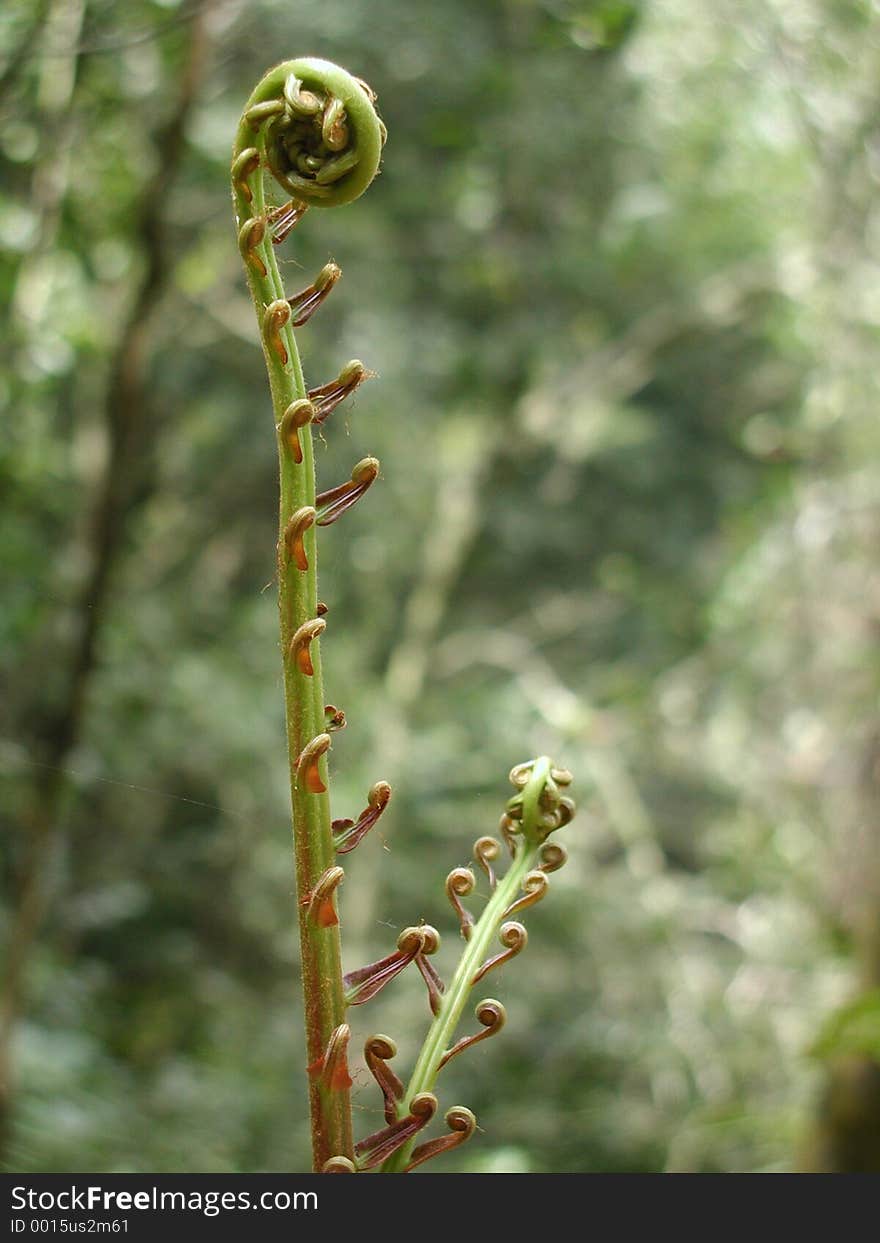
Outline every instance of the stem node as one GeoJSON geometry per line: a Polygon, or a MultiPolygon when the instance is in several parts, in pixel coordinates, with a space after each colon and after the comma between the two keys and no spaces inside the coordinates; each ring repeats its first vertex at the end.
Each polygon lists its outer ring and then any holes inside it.
{"type": "Polygon", "coordinates": [[[315,794],[323,794],[327,790],[320,773],[319,763],[322,757],[329,751],[331,744],[330,734],[321,733],[310,741],[299,755],[296,764],[297,784],[310,793],[315,794]]]}
{"type": "Polygon", "coordinates": [[[306,572],[310,569],[304,543],[305,532],[314,524],[316,517],[316,510],[311,506],[303,506],[294,513],[288,521],[284,529],[284,546],[288,560],[294,563],[299,571],[306,572]]]}
{"type": "Polygon", "coordinates": [[[245,147],[233,161],[232,174],[233,190],[237,192],[249,203],[253,201],[253,193],[248,180],[259,167],[260,161],[260,155],[258,149],[254,147],[245,147]]]}
{"type": "Polygon", "coordinates": [[[249,218],[242,226],[238,234],[239,247],[242,257],[250,271],[258,277],[267,277],[267,267],[255,249],[264,241],[265,231],[265,220],[260,216],[249,218]]]}
{"type": "Polygon", "coordinates": [[[299,433],[311,422],[315,412],[312,403],[307,399],[299,398],[292,402],[285,411],[279,424],[278,429],[282,445],[289,451],[294,462],[298,465],[303,463],[303,448],[299,433]]]}
{"type": "Polygon", "coordinates": [[[282,366],[286,367],[289,360],[288,351],[280,332],[288,323],[291,317],[291,311],[288,302],[283,299],[276,299],[267,306],[262,319],[263,332],[267,347],[275,356],[282,366]]]}
{"type": "Polygon", "coordinates": [[[344,878],[344,870],[338,866],[331,866],[325,870],[311,891],[304,896],[302,902],[307,908],[307,916],[312,925],[317,928],[327,928],[339,924],[335,901],[336,890],[344,878]]]}
{"type": "Polygon", "coordinates": [[[311,649],[312,642],[322,634],[326,628],[326,622],[321,618],[316,618],[305,622],[296,630],[290,645],[290,656],[301,673],[308,677],[313,677],[315,671],[312,660],[311,649]]]}
{"type": "Polygon", "coordinates": [[[350,1027],[346,1024],[340,1024],[332,1032],[324,1054],[308,1068],[308,1073],[322,1093],[346,1091],[351,1087],[352,1081],[348,1070],[347,1051],[351,1033],[350,1027]]]}

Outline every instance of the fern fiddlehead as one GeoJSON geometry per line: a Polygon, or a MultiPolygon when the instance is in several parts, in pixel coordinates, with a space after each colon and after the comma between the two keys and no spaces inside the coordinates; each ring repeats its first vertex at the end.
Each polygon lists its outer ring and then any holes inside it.
{"type": "MultiPolygon", "coordinates": [[[[508,803],[500,827],[512,857],[504,877],[497,878],[492,863],[501,853],[500,844],[490,837],[478,839],[474,847],[475,862],[485,871],[492,895],[477,921],[462,908],[460,898],[468,895],[476,885],[470,869],[455,868],[447,880],[447,893],[459,916],[460,928],[466,943],[450,985],[443,990],[433,1011],[434,1017],[407,1088],[401,1095],[404,1102],[432,1090],[444,1065],[468,1047],[499,1032],[507,1019],[504,1006],[492,997],[478,1003],[475,1016],[484,1030],[453,1042],[453,1037],[472,990],[491,972],[525,948],[528,938],[524,925],[510,917],[540,900],[548,890],[547,872],[557,870],[565,860],[565,848],[547,841],[549,833],[567,824],[574,814],[574,805],[564,792],[571,780],[571,773],[555,767],[547,756],[513,768],[509,777],[517,792],[508,803]],[[489,954],[496,936],[502,945],[500,952],[489,954]]],[[[439,1151],[420,1152],[407,1141],[385,1160],[382,1171],[388,1173],[406,1172],[439,1151]]],[[[472,1130],[446,1115],[451,1134],[445,1138],[445,1147],[455,1146],[469,1137],[472,1130]]]]}
{"type": "Polygon", "coordinates": [[[385,133],[368,87],[337,66],[314,58],[280,63],[263,77],[248,101],[237,132],[232,161],[232,189],[240,249],[257,316],[273,401],[279,454],[280,494],[278,557],[279,603],[297,882],[314,1159],[318,1170],[333,1156],[354,1160],[346,1055],[347,1033],[335,894],[343,873],[336,860],[328,790],[327,758],[333,724],[345,716],[325,706],[319,640],[326,623],[318,604],[316,526],[335,519],[364,492],[379,472],[374,458],[357,465],[350,482],[321,496],[316,490],[311,424],[329,416],[328,403],[347,396],[346,376],[332,393],[307,389],[293,330],[322,302],[340,275],[336,265],[327,265],[310,288],[288,300],[273,251],[310,207],[338,206],[353,201],[368,187],[378,168],[385,133]],[[281,205],[271,204],[267,196],[267,173],[290,198],[281,205]]]}
{"type": "Polygon", "coordinates": [[[327,263],[311,285],[288,298],[273,252],[310,208],[349,204],[363,193],[377,172],[386,135],[370,88],[335,65],[315,58],[286,61],[265,74],[245,107],[233,151],[232,186],[239,245],[256,312],[274,407],[280,478],[278,560],[279,604],[299,917],[314,1167],[325,1173],[406,1172],[469,1139],[477,1125],[471,1110],[457,1104],[444,1113],[447,1134],[415,1144],[440,1107],[433,1087],[447,1062],[504,1027],[505,1007],[491,996],[477,1003],[476,1018],[482,1030],[455,1040],[455,1032],[474,986],[525,948],[528,934],[516,916],[547,893],[547,875],[565,863],[565,849],[545,839],[571,819],[575,807],[564,791],[572,777],[546,757],[515,767],[510,775],[515,790],[499,827],[512,859],[500,880],[494,867],[504,848],[494,837],[478,838],[473,859],[484,874],[492,895],[478,919],[462,905],[477,883],[471,868],[453,868],[445,885],[466,945],[448,989],[431,962],[441,939],[426,923],[401,931],[395,952],[346,975],[342,973],[337,895],[345,874],[337,858],[353,850],[381,816],[392,794],[386,782],[375,783],[358,818],[331,820],[327,763],[333,732],[345,726],[345,712],[324,702],[320,642],[328,623],[317,593],[317,529],[334,523],[365,493],[379,475],[379,463],[371,456],[356,464],[348,481],[319,493],[316,488],[312,433],[370,375],[357,359],[347,364],[335,380],[307,389],[293,330],[307,322],[335,285],[341,271],[327,263]],[[424,979],[433,1020],[407,1088],[387,1063],[397,1054],[392,1038],[378,1034],[367,1041],[364,1058],[383,1095],[385,1126],[356,1143],[352,1140],[347,1009],[365,1004],[412,963],[424,979]],[[276,206],[267,199],[267,173],[290,199],[276,206]],[[502,949],[490,952],[496,936],[502,949]]]}

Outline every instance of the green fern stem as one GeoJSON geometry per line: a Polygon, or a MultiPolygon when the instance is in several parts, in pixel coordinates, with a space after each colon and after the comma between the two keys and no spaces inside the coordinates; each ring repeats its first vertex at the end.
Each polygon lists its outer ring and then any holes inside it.
{"type": "Polygon", "coordinates": [[[314,1166],[319,1172],[331,1156],[354,1157],[348,1075],[343,1062],[341,1074],[322,1075],[331,1041],[345,1023],[339,928],[331,893],[323,907],[311,901],[319,882],[335,864],[326,751],[325,709],[318,622],[317,545],[314,517],[316,488],[312,434],[309,424],[297,425],[295,454],[285,428],[285,413],[308,396],[295,336],[272,241],[272,209],[266,199],[264,172],[267,168],[287,193],[297,192],[291,211],[301,214],[307,205],[334,206],[357,198],[375,174],[384,134],[366,88],[338,67],[319,60],[295,60],[278,65],[261,80],[245,107],[233,150],[232,187],[239,242],[259,326],[272,398],[278,443],[280,486],[278,558],[279,608],[301,954],[314,1166]],[[322,183],[309,165],[304,176],[288,164],[291,126],[305,132],[315,111],[314,100],[321,102],[317,139],[305,138],[318,153],[312,163],[338,163],[322,183]],[[338,99],[343,106],[328,152],[321,141],[320,119],[338,99]],[[314,632],[306,644],[307,661],[299,659],[293,637],[309,624],[314,632]],[[360,153],[359,161],[339,173],[339,160],[360,153]],[[295,532],[290,531],[296,514],[308,515],[295,532]]]}

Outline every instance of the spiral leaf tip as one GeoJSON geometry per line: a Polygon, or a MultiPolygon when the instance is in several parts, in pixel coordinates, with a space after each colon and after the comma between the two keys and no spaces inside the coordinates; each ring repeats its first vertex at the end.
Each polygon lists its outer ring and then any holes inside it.
{"type": "Polygon", "coordinates": [[[333,1174],[356,1173],[356,1168],[353,1162],[349,1159],[341,1155],[330,1158],[324,1165],[321,1172],[325,1174],[333,1174]]]}
{"type": "Polygon", "coordinates": [[[292,321],[292,327],[300,327],[308,323],[315,312],[326,299],[342,275],[341,270],[338,265],[331,261],[325,265],[311,284],[287,300],[294,314],[292,321]]]}
{"type": "Polygon", "coordinates": [[[427,925],[404,928],[399,937],[396,950],[385,957],[345,975],[343,980],[346,1002],[349,1006],[364,1004],[375,996],[412,961],[418,961],[423,952],[433,952],[427,946],[434,943],[433,938],[439,940],[436,930],[427,925]]]}
{"type": "Polygon", "coordinates": [[[367,369],[359,359],[353,359],[342,368],[338,376],[322,385],[310,389],[308,395],[315,407],[314,421],[317,426],[323,424],[331,413],[366,380],[372,378],[375,374],[367,369]]]}
{"type": "Polygon", "coordinates": [[[459,1146],[472,1136],[477,1127],[477,1120],[472,1111],[463,1106],[453,1106],[444,1116],[449,1131],[448,1135],[424,1143],[416,1147],[406,1168],[408,1172],[443,1152],[459,1146]]]}
{"type": "Polygon", "coordinates": [[[438,1104],[436,1096],[428,1091],[414,1095],[409,1104],[409,1112],[389,1125],[367,1137],[354,1146],[359,1169],[363,1170],[371,1168],[386,1160],[411,1139],[420,1130],[430,1122],[436,1112],[438,1104]]]}
{"type": "Polygon", "coordinates": [[[346,511],[352,507],[369,488],[378,476],[380,465],[377,459],[371,457],[361,460],[352,470],[350,480],[337,487],[321,493],[316,497],[317,513],[315,520],[318,526],[329,526],[338,520],[346,511]]]}
{"type": "Polygon", "coordinates": [[[389,1037],[380,1033],[368,1039],[364,1048],[365,1059],[368,1067],[383,1094],[385,1119],[388,1124],[393,1124],[397,1118],[397,1102],[401,1100],[404,1094],[404,1086],[398,1075],[386,1064],[397,1055],[397,1044],[389,1037]]]}
{"type": "Polygon", "coordinates": [[[375,108],[375,94],[361,81],[331,62],[317,58],[303,58],[281,63],[268,73],[257,89],[245,114],[251,129],[264,128],[263,138],[267,163],[276,180],[292,198],[306,205],[324,207],[343,205],[354,201],[367,189],[378,171],[386,132],[375,108]]]}
{"type": "Polygon", "coordinates": [[[570,823],[574,816],[576,808],[573,800],[559,791],[571,785],[573,778],[568,770],[556,767],[546,756],[516,766],[510,771],[509,780],[518,792],[508,801],[500,827],[509,847],[515,850],[515,838],[520,835],[532,841],[543,842],[551,832],[570,823]]]}
{"type": "Polygon", "coordinates": [[[337,854],[347,853],[357,846],[379,819],[387,806],[392,794],[391,786],[387,782],[379,781],[372,786],[368,795],[368,804],[356,821],[349,819],[333,820],[332,825],[334,847],[337,854]]]}

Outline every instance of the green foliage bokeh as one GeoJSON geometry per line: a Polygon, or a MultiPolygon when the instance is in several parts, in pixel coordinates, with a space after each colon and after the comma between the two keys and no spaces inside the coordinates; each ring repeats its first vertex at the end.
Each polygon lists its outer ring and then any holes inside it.
{"type": "MultiPolygon", "coordinates": [[[[328,422],[317,466],[328,487],[369,452],[383,464],[370,496],[321,538],[321,595],[330,608],[324,654],[327,694],[349,717],[333,748],[333,813],[356,815],[373,780],[390,779],[396,794],[378,830],[351,856],[341,902],[347,967],[390,951],[400,927],[426,919],[447,935],[439,966],[451,963],[456,935],[442,880],[497,823],[512,764],[548,752],[574,772],[580,815],[566,833],[571,859],[530,919],[530,946],[491,986],[509,1009],[507,1029],[443,1072],[441,1104],[473,1107],[482,1131],[435,1171],[788,1170],[804,1161],[829,1057],[877,1054],[875,993],[879,968],[880,880],[876,828],[880,469],[876,371],[880,31],[868,5],[849,0],[627,3],[604,0],[225,1],[207,5],[207,56],[179,167],[164,204],[168,273],[146,346],[147,416],[78,736],[66,760],[47,881],[52,901],[30,958],[15,1045],[15,1122],[4,1161],[10,1170],[303,1170],[309,1165],[274,581],[276,464],[270,405],[228,203],[228,154],[242,102],[273,59],[312,54],[341,63],[375,87],[389,136],[381,175],[362,201],[339,212],[309,213],[280,252],[290,290],[334,258],[345,276],[300,340],[308,379],[319,384],[355,355],[379,374],[328,422]]],[[[89,568],[91,504],[109,444],[103,409],[112,357],[146,263],[139,203],[162,158],[196,9],[166,0],[18,0],[0,23],[0,282],[8,321],[0,351],[0,461],[2,913],[8,931],[53,714],[66,689],[79,587],[89,568]]],[[[427,1020],[419,980],[402,978],[355,1017],[356,1045],[373,1030],[392,1033],[409,1065],[427,1020]]],[[[354,1101],[359,1134],[381,1125],[378,1095],[358,1063],[354,1101]]]]}

